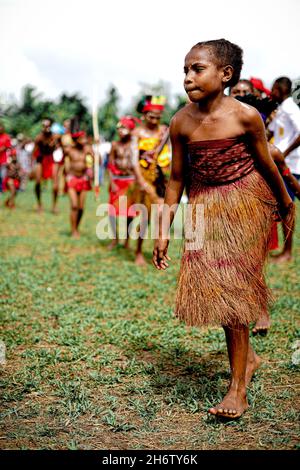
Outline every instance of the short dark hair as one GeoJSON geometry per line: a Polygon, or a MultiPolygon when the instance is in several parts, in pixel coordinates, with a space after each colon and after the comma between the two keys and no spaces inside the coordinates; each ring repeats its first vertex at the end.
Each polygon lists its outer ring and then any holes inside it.
{"type": "Polygon", "coordinates": [[[230,64],[233,68],[233,74],[231,79],[227,82],[226,87],[232,87],[236,85],[240,79],[240,75],[243,63],[243,51],[240,47],[233,43],[225,39],[220,39],[216,40],[212,40],[200,42],[194,45],[192,48],[199,48],[203,47],[207,48],[212,49],[219,66],[223,67],[230,64]]]}
{"type": "Polygon", "coordinates": [[[280,77],[275,80],[274,85],[277,84],[281,89],[283,91],[290,94],[292,89],[292,82],[288,77],[282,76],[284,77],[280,77]]]}

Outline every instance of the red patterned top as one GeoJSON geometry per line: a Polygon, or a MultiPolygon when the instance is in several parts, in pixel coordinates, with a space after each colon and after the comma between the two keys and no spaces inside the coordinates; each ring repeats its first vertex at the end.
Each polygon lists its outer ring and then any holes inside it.
{"type": "Polygon", "coordinates": [[[254,170],[254,161],[245,141],[245,137],[232,138],[215,140],[193,141],[188,143],[188,168],[189,178],[191,181],[196,180],[206,185],[216,185],[229,184],[242,178],[254,170]]]}

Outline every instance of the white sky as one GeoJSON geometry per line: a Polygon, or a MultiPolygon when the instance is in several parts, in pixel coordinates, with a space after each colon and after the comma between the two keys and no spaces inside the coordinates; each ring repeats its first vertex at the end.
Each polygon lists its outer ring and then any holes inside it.
{"type": "Polygon", "coordinates": [[[300,76],[299,32],[300,0],[180,0],[5,0],[0,0],[0,16],[1,20],[0,35],[1,58],[0,69],[0,95],[3,101],[11,92],[19,98],[22,86],[29,83],[34,85],[47,97],[55,98],[63,91],[70,93],[78,91],[91,102],[92,90],[97,87],[97,100],[101,103],[110,84],[115,84],[122,97],[121,106],[127,106],[132,98],[140,89],[139,82],[154,84],[161,79],[170,83],[172,94],[178,93],[183,94],[183,57],[196,42],[224,37],[244,48],[244,64],[242,78],[253,76],[262,78],[266,86],[270,86],[273,80],[279,76],[286,75],[293,79],[300,76]]]}

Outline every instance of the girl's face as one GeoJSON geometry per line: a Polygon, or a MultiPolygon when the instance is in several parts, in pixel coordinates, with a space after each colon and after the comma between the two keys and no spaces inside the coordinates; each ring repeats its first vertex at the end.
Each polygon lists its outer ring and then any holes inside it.
{"type": "Polygon", "coordinates": [[[213,58],[213,55],[208,48],[203,47],[201,48],[193,48],[187,55],[185,59],[184,70],[185,75],[184,84],[184,88],[191,102],[196,102],[201,101],[214,94],[217,94],[221,91],[223,91],[224,83],[224,68],[217,65],[213,58]]]}

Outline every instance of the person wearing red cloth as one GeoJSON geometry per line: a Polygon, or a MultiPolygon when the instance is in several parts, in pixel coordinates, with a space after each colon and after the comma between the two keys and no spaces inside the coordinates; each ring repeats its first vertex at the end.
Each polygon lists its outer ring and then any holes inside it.
{"type": "Polygon", "coordinates": [[[35,177],[36,183],[35,188],[35,192],[38,204],[38,212],[42,212],[43,208],[41,200],[41,183],[42,179],[52,179],[52,185],[53,199],[52,212],[57,214],[57,208],[58,186],[57,178],[54,179],[54,163],[53,154],[58,144],[58,140],[51,131],[52,119],[46,117],[42,122],[42,132],[36,137],[33,152],[33,156],[36,160],[35,173],[35,177]]]}
{"type": "Polygon", "coordinates": [[[91,185],[93,158],[93,152],[91,146],[87,144],[87,139],[84,131],[78,131],[72,135],[73,145],[64,145],[64,152],[67,157],[68,155],[68,164],[66,161],[66,183],[70,201],[70,212],[71,234],[73,238],[79,238],[80,236],[78,228],[83,214],[87,191],[92,189],[91,185]]]}
{"type": "Polygon", "coordinates": [[[8,151],[11,147],[11,142],[10,137],[9,135],[5,133],[5,129],[3,124],[0,121],[0,192],[2,192],[3,188],[3,179],[5,178],[6,172],[6,168],[8,153],[8,151]]]}
{"type": "Polygon", "coordinates": [[[17,160],[17,154],[15,149],[11,149],[7,158],[7,162],[6,166],[7,170],[5,178],[3,180],[3,191],[10,191],[10,195],[5,202],[6,206],[11,209],[15,208],[15,198],[20,185],[22,173],[21,167],[17,160]]]}
{"type": "Polygon", "coordinates": [[[113,234],[113,240],[108,247],[108,249],[114,248],[118,243],[118,234],[116,221],[116,217],[122,216],[126,216],[127,224],[127,230],[126,235],[125,248],[129,247],[129,226],[136,214],[132,210],[132,206],[136,201],[136,184],[137,182],[141,190],[151,193],[151,189],[142,176],[138,160],[138,149],[136,145],[136,141],[132,134],[136,126],[137,119],[130,116],[124,116],[119,121],[117,125],[119,140],[113,142],[109,158],[108,168],[110,177],[109,198],[109,216],[113,234]],[[124,208],[120,204],[120,199],[121,195],[127,197],[126,204],[124,208]]]}

